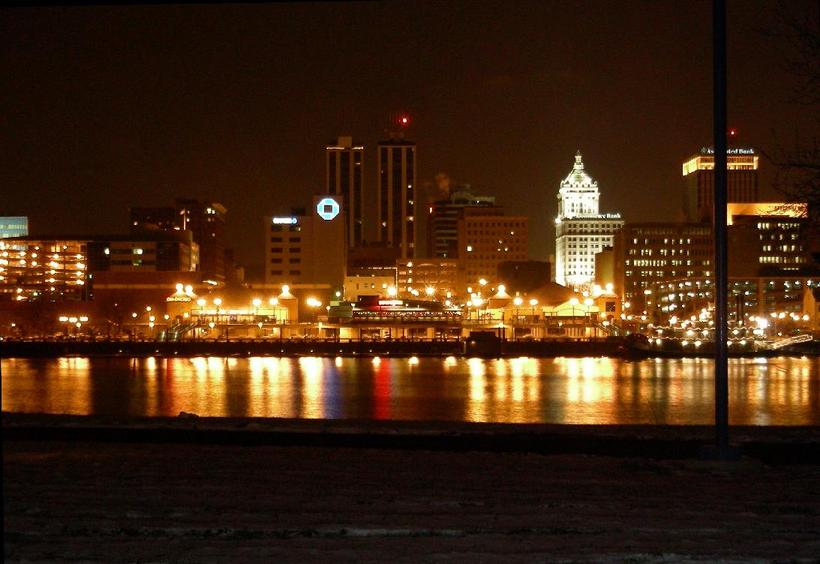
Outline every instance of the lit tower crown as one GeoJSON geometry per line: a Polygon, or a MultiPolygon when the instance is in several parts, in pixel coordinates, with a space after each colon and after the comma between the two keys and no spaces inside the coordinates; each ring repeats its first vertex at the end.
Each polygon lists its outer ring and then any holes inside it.
{"type": "Polygon", "coordinates": [[[599,215],[599,198],[598,183],[589,176],[585,171],[581,153],[578,151],[575,156],[575,162],[572,170],[560,184],[558,196],[559,201],[558,218],[566,218],[594,216],[599,215]]]}
{"type": "Polygon", "coordinates": [[[599,184],[586,173],[580,151],[575,154],[575,161],[572,171],[561,181],[558,194],[559,208],[555,223],[556,230],[555,281],[559,284],[577,288],[587,288],[595,282],[596,270],[596,254],[600,253],[605,247],[612,246],[614,233],[624,225],[619,213],[599,214],[599,184]]]}

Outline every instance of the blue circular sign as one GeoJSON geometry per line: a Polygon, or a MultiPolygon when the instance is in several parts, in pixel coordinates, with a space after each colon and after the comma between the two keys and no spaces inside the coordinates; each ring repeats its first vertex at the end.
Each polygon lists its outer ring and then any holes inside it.
{"type": "Polygon", "coordinates": [[[319,201],[316,208],[317,213],[324,221],[329,221],[335,218],[340,213],[340,206],[334,199],[327,197],[319,201]]]}

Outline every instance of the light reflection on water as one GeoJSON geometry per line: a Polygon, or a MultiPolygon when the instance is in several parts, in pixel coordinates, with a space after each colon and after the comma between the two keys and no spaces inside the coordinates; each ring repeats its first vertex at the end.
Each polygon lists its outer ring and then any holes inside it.
{"type": "MultiPolygon", "coordinates": [[[[536,359],[526,357],[488,360],[477,358],[334,358],[218,357],[164,358],[122,358],[2,359],[2,407],[3,411],[138,416],[174,416],[184,411],[206,416],[242,416],[339,419],[454,420],[458,421],[587,424],[711,424],[713,416],[713,361],[706,359],[654,359],[635,362],[604,357],[536,359]]],[[[783,357],[772,359],[731,359],[730,364],[730,419],[733,424],[770,425],[820,425],[820,360],[812,358],[783,357]]]]}

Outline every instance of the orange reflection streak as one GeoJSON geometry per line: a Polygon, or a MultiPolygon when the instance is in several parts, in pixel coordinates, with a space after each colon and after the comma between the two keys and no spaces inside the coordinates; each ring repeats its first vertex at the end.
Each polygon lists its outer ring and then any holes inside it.
{"type": "Polygon", "coordinates": [[[486,391],[487,385],[486,372],[486,368],[483,361],[478,358],[471,358],[468,360],[469,378],[469,399],[466,412],[467,420],[473,422],[484,422],[489,421],[489,407],[487,404],[487,396],[486,391]]]}
{"type": "Polygon", "coordinates": [[[304,357],[299,359],[299,367],[303,380],[302,396],[301,400],[302,410],[299,416],[306,418],[322,418],[324,414],[323,379],[323,359],[316,357],[304,357]]]}
{"type": "MultiPolygon", "coordinates": [[[[145,375],[144,390],[144,404],[143,408],[148,414],[153,416],[158,415],[158,363],[156,358],[152,356],[145,359],[145,364],[143,371],[145,375]]],[[[139,405],[134,402],[140,399],[132,395],[132,407],[130,411],[135,413],[139,413],[139,405]]]]}
{"type": "Polygon", "coordinates": [[[374,404],[374,412],[373,417],[377,420],[385,420],[390,418],[391,411],[390,406],[391,385],[390,378],[391,376],[388,362],[381,362],[377,357],[373,359],[373,364],[375,369],[373,394],[374,404]]]}

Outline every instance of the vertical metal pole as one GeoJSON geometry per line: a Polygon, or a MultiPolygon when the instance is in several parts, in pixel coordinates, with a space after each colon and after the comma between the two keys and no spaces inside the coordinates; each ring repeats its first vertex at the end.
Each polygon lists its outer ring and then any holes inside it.
{"type": "Polygon", "coordinates": [[[726,83],[726,13],[725,0],[713,0],[713,42],[714,132],[714,195],[713,226],[715,246],[715,282],[714,286],[715,308],[715,421],[717,455],[722,458],[727,455],[729,439],[728,434],[728,285],[727,226],[727,110],[726,83]]]}

